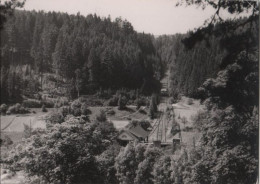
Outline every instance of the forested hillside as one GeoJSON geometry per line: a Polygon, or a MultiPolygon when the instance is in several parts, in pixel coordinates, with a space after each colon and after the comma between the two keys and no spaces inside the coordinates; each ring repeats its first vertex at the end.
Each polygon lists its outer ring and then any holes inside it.
{"type": "Polygon", "coordinates": [[[110,18],[101,18],[95,15],[82,16],[78,13],[77,15],[69,15],[64,13],[15,11],[13,16],[9,18],[1,32],[1,87],[2,85],[1,101],[6,102],[19,100],[21,94],[36,93],[44,89],[45,84],[49,81],[55,82],[56,87],[60,85],[70,90],[78,90],[80,94],[91,93],[99,88],[112,89],[126,88],[133,89],[140,89],[144,93],[148,93],[158,88],[156,81],[160,79],[163,67],[159,57],[157,55],[153,43],[153,36],[146,34],[136,32],[130,23],[119,18],[112,22],[110,18]]]}
{"type": "Polygon", "coordinates": [[[215,76],[219,69],[219,63],[223,54],[222,50],[220,49],[219,40],[213,36],[209,38],[208,42],[206,41],[202,41],[195,46],[195,47],[191,49],[187,49],[183,43],[183,39],[189,35],[189,33],[181,38],[180,38],[176,44],[175,55],[176,58],[170,64],[170,86],[172,94],[177,94],[181,93],[187,95],[193,95],[197,90],[207,78],[215,76]]]}
{"type": "MultiPolygon", "coordinates": [[[[224,24],[216,24],[216,25],[210,27],[206,32],[214,29],[214,34],[207,35],[204,39],[201,33],[194,33],[192,31],[182,35],[162,36],[156,39],[155,45],[162,59],[168,67],[170,71],[170,93],[174,96],[178,94],[182,94],[190,96],[196,96],[199,88],[205,80],[212,77],[216,77],[217,73],[222,69],[241,51],[248,45],[247,40],[248,37],[249,44],[256,44],[258,31],[254,28],[253,35],[248,36],[248,26],[238,28],[238,30],[234,30],[234,34],[222,34],[226,29],[224,24]],[[192,40],[188,38],[192,36],[192,40]]],[[[241,18],[235,21],[242,24],[246,20],[241,18]]],[[[231,27],[231,21],[225,23],[226,25],[231,27]]],[[[253,24],[253,28],[257,25],[253,24]]]]}
{"type": "Polygon", "coordinates": [[[180,34],[169,36],[160,36],[156,41],[156,46],[161,56],[163,61],[166,61],[165,65],[167,65],[170,72],[170,94],[174,96],[181,94],[188,95],[192,96],[207,78],[215,76],[219,69],[220,59],[224,56],[219,44],[219,39],[213,36],[211,36],[207,42],[204,40],[192,48],[186,48],[183,42],[191,33],[187,33],[185,34],[180,34]]]}
{"type": "Polygon", "coordinates": [[[156,49],[162,60],[166,65],[167,66],[173,61],[175,60],[176,56],[176,52],[178,48],[177,48],[179,45],[180,40],[181,42],[181,38],[183,38],[183,34],[176,34],[174,35],[163,35],[156,38],[154,42],[155,46],[156,49]]]}

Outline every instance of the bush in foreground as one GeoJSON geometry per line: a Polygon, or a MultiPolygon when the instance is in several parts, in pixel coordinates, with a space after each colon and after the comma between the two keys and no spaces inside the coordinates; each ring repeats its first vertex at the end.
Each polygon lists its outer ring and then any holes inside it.
{"type": "MultiPolygon", "coordinates": [[[[103,169],[98,167],[102,164],[105,168],[111,164],[102,162],[108,160],[101,158],[97,159],[97,156],[101,156],[101,154],[111,146],[116,135],[116,131],[112,123],[102,123],[96,122],[89,124],[85,124],[81,125],[73,122],[64,122],[64,123],[53,126],[46,132],[41,134],[37,134],[28,139],[26,139],[11,151],[7,160],[11,164],[10,169],[15,170],[18,166],[23,169],[31,179],[38,178],[43,183],[71,183],[75,184],[90,183],[104,183],[105,176],[100,178],[102,172],[104,173],[103,169]]],[[[109,159],[107,156],[102,155],[109,159]]],[[[116,176],[110,176],[113,178],[116,176]]]]}

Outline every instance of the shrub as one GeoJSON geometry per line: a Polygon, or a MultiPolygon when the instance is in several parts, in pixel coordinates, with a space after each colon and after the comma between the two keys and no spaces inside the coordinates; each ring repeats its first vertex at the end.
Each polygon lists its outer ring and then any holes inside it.
{"type": "Polygon", "coordinates": [[[150,101],[150,108],[152,108],[154,112],[157,112],[158,109],[157,106],[159,102],[158,103],[158,99],[157,96],[159,95],[153,94],[150,101]]]}
{"type": "Polygon", "coordinates": [[[77,108],[73,110],[73,115],[76,116],[81,116],[81,109],[77,108]]]}
{"type": "Polygon", "coordinates": [[[69,114],[65,116],[64,121],[68,121],[73,118],[74,118],[76,117],[70,114],[69,114]]]}
{"type": "Polygon", "coordinates": [[[45,106],[46,105],[42,105],[42,112],[47,112],[48,111],[45,106]]]}
{"type": "Polygon", "coordinates": [[[2,104],[0,107],[0,112],[4,114],[5,114],[8,109],[7,105],[6,104],[2,104]]]}
{"type": "Polygon", "coordinates": [[[117,106],[118,104],[118,99],[120,99],[116,96],[114,96],[108,100],[107,105],[110,106],[117,106]]]}
{"type": "Polygon", "coordinates": [[[41,102],[48,108],[54,108],[52,107],[58,108],[69,104],[67,97],[63,97],[51,98],[47,97],[41,102]]]}
{"type": "Polygon", "coordinates": [[[22,114],[29,113],[29,110],[25,108],[18,103],[14,105],[9,107],[6,113],[9,114],[16,114],[17,113],[22,114]]]}
{"type": "Polygon", "coordinates": [[[28,100],[24,100],[23,102],[23,106],[29,108],[41,108],[42,106],[41,102],[39,100],[29,99],[28,100]]]}
{"type": "Polygon", "coordinates": [[[60,111],[64,117],[65,117],[71,113],[71,109],[70,106],[62,106],[60,109],[60,111]]]}
{"type": "Polygon", "coordinates": [[[4,135],[3,139],[2,140],[2,145],[6,146],[7,147],[13,144],[13,142],[11,138],[7,135],[4,135]]]}
{"type": "Polygon", "coordinates": [[[71,103],[71,110],[74,116],[80,116],[81,114],[81,103],[79,99],[75,100],[71,103]]]}
{"type": "Polygon", "coordinates": [[[157,113],[157,96],[154,94],[153,94],[150,101],[149,114],[151,119],[153,119],[155,116],[156,111],[157,113]]]}
{"type": "Polygon", "coordinates": [[[118,102],[118,109],[121,110],[125,109],[126,107],[127,101],[128,101],[126,97],[121,95],[120,96],[118,102]]]}
{"type": "Polygon", "coordinates": [[[48,122],[52,124],[59,124],[63,122],[64,122],[64,118],[63,114],[59,111],[54,111],[56,112],[52,112],[48,119],[48,122]]]}
{"type": "Polygon", "coordinates": [[[71,104],[71,108],[73,109],[77,108],[81,108],[81,104],[80,99],[78,99],[74,100],[71,104]]]}
{"type": "Polygon", "coordinates": [[[18,111],[17,113],[23,114],[31,112],[28,110],[28,109],[22,106],[21,106],[18,111]]]}
{"type": "Polygon", "coordinates": [[[104,110],[100,110],[100,113],[96,116],[96,120],[100,122],[104,122],[107,121],[106,114],[104,110]]]}
{"type": "Polygon", "coordinates": [[[54,102],[50,100],[46,100],[42,102],[43,106],[44,104],[46,108],[53,108],[54,106],[54,102]]]}
{"type": "Polygon", "coordinates": [[[24,125],[24,129],[23,133],[25,138],[29,138],[31,136],[32,130],[31,126],[30,126],[26,124],[22,124],[24,125]]]}
{"type": "Polygon", "coordinates": [[[69,103],[69,101],[67,97],[61,97],[58,99],[60,103],[62,106],[70,104],[69,103]]]}
{"type": "Polygon", "coordinates": [[[14,107],[15,107],[15,111],[18,112],[19,112],[19,111],[21,108],[21,104],[17,103],[16,103],[14,107]]]}
{"type": "Polygon", "coordinates": [[[92,112],[88,109],[88,105],[85,103],[84,102],[81,106],[81,115],[87,115],[91,113],[92,112]]]}
{"type": "Polygon", "coordinates": [[[146,120],[133,120],[126,126],[129,127],[133,127],[131,126],[136,127],[138,125],[140,125],[144,130],[148,131],[149,128],[151,128],[151,124],[150,121],[146,120]]]}
{"type": "Polygon", "coordinates": [[[12,114],[12,113],[16,113],[16,109],[14,105],[12,107],[11,105],[8,109],[8,112],[12,114]]]}

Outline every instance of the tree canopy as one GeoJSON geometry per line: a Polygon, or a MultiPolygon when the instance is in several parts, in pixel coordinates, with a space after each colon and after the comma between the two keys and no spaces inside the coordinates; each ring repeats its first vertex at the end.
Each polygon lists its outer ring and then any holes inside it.
{"type": "MultiPolygon", "coordinates": [[[[114,22],[109,18],[102,18],[96,15],[83,16],[78,13],[77,15],[69,15],[64,13],[27,11],[20,11],[16,10],[12,17],[8,18],[1,32],[1,69],[3,68],[1,75],[3,89],[11,89],[2,93],[2,100],[5,101],[12,98],[10,92],[16,91],[10,88],[20,89],[23,94],[39,92],[39,90],[46,90],[46,83],[50,82],[48,76],[53,76],[56,82],[58,87],[63,87],[76,90],[74,96],[90,93],[100,88],[107,89],[109,88],[114,89],[126,88],[131,89],[142,89],[142,93],[148,94],[159,89],[156,81],[160,80],[163,73],[163,65],[159,57],[153,44],[154,37],[152,35],[136,32],[128,21],[117,18],[114,22]],[[29,84],[31,81],[38,85],[35,90],[29,84]],[[14,77],[16,75],[22,76],[19,80],[14,77]],[[18,84],[23,86],[23,88],[18,86],[18,84]],[[72,84],[73,88],[68,84],[72,84]]],[[[17,91],[14,96],[19,96],[17,91]]]]}

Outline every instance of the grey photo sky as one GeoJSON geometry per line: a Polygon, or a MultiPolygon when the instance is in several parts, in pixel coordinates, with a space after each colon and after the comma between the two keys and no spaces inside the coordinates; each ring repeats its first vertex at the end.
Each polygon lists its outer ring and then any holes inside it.
{"type": "Polygon", "coordinates": [[[27,0],[24,9],[27,10],[34,10],[55,11],[66,12],[70,14],[75,14],[79,12],[83,15],[87,15],[91,13],[95,13],[102,17],[106,17],[110,15],[113,21],[117,17],[121,16],[123,20],[126,19],[132,24],[136,31],[140,32],[151,33],[155,35],[170,34],[180,33],[184,33],[197,27],[202,25],[204,21],[214,14],[214,10],[209,7],[204,10],[194,7],[195,6],[189,7],[182,6],[180,7],[175,7],[177,0],[27,0]]]}

